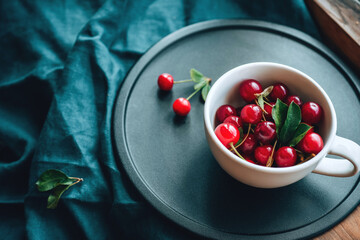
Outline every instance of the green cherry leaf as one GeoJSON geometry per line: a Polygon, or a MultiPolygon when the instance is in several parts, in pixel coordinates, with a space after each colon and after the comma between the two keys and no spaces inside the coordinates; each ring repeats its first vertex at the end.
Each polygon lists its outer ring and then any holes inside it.
{"type": "Polygon", "coordinates": [[[47,208],[50,209],[55,209],[57,206],[61,196],[70,186],[69,186],[60,185],[53,189],[53,190],[49,196],[48,199],[47,204],[47,208]]]}
{"type": "Polygon", "coordinates": [[[272,110],[272,117],[274,120],[276,127],[276,131],[279,138],[281,130],[281,129],[286,119],[288,108],[288,106],[283,102],[279,99],[277,99],[276,103],[272,110]]]}
{"type": "Polygon", "coordinates": [[[296,131],[292,139],[290,140],[288,145],[291,147],[292,147],[298,144],[303,138],[306,134],[306,133],[313,127],[309,125],[304,123],[300,123],[296,130],[296,131]]]}
{"type": "Polygon", "coordinates": [[[259,105],[262,110],[264,110],[264,102],[263,95],[260,95],[257,100],[259,105]]]}
{"type": "Polygon", "coordinates": [[[204,78],[203,80],[199,82],[194,85],[194,90],[197,90],[202,88],[207,84],[204,78]]]}
{"type": "Polygon", "coordinates": [[[294,135],[301,121],[301,110],[299,106],[293,102],[291,102],[287,112],[287,116],[284,124],[281,130],[279,139],[281,143],[286,144],[294,135]]]}
{"type": "Polygon", "coordinates": [[[203,88],[201,93],[202,95],[202,97],[205,103],[208,94],[210,90],[211,86],[208,84],[206,84],[203,88]]]}
{"type": "Polygon", "coordinates": [[[270,86],[268,87],[264,90],[263,91],[261,94],[263,97],[267,97],[272,91],[273,90],[273,86],[270,86]]]}
{"type": "Polygon", "coordinates": [[[44,191],[48,191],[55,188],[60,185],[69,185],[73,183],[74,181],[73,179],[69,178],[66,174],[61,171],[53,169],[51,169],[42,173],[37,182],[36,181],[36,185],[39,191],[43,192],[44,191]]]}
{"type": "Polygon", "coordinates": [[[197,70],[193,68],[190,71],[190,75],[192,80],[196,83],[198,83],[202,81],[205,81],[204,76],[204,75],[197,70]]]}

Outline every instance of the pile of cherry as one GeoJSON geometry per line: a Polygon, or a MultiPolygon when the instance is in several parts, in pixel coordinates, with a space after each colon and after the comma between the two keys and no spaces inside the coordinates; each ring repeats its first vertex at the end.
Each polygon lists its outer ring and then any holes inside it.
{"type": "Polygon", "coordinates": [[[236,108],[230,105],[223,105],[218,108],[216,112],[216,124],[215,133],[222,144],[239,157],[252,163],[269,167],[288,167],[305,162],[313,157],[323,149],[323,141],[320,135],[313,130],[321,122],[323,115],[323,111],[320,105],[314,102],[307,102],[303,104],[299,96],[290,95],[287,86],[281,83],[277,83],[272,86],[268,87],[264,90],[259,82],[253,79],[247,79],[240,84],[239,91],[240,95],[248,104],[240,108],[236,108]]]}

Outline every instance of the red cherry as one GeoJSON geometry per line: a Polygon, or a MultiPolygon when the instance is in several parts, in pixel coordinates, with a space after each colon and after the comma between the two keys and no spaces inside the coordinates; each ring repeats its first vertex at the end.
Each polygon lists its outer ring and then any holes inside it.
{"type": "Polygon", "coordinates": [[[254,155],[247,155],[243,154],[242,156],[243,156],[245,160],[251,163],[255,164],[255,160],[253,156],[254,155]]]}
{"type": "Polygon", "coordinates": [[[257,142],[254,135],[253,134],[249,134],[245,141],[240,145],[238,149],[245,154],[248,155],[252,154],[255,149],[257,145],[257,142]]]}
{"type": "Polygon", "coordinates": [[[215,129],[215,134],[223,145],[227,148],[230,148],[230,143],[236,144],[239,140],[240,136],[240,133],[238,129],[233,124],[229,123],[220,123],[215,129]]]}
{"type": "Polygon", "coordinates": [[[161,90],[166,91],[170,91],[172,88],[174,83],[174,79],[173,79],[172,75],[171,75],[167,73],[162,73],[158,78],[158,85],[161,90]]]}
{"type": "Polygon", "coordinates": [[[244,159],[247,161],[254,164],[256,163],[254,161],[249,159],[244,159]]]}
{"type": "Polygon", "coordinates": [[[298,143],[297,147],[304,152],[307,153],[311,154],[312,153],[316,154],[320,152],[323,148],[323,141],[320,135],[314,132],[310,132],[310,129],[309,131],[302,140],[298,143]]]}
{"type": "Polygon", "coordinates": [[[272,150],[272,146],[270,145],[264,145],[256,148],[254,154],[256,161],[261,165],[265,166],[271,154],[272,150]]]}
{"type": "Polygon", "coordinates": [[[222,123],[228,116],[236,116],[236,110],[233,106],[229,105],[223,105],[219,107],[216,112],[216,117],[218,121],[222,123]]]}
{"type": "Polygon", "coordinates": [[[253,94],[260,93],[263,91],[261,84],[256,80],[254,79],[247,79],[241,83],[239,88],[240,96],[247,102],[251,102],[257,97],[253,94]]]}
{"type": "Polygon", "coordinates": [[[179,98],[175,100],[173,104],[173,110],[177,115],[181,116],[185,116],[189,113],[191,109],[191,105],[189,101],[187,99],[183,98],[179,98]]]}
{"type": "Polygon", "coordinates": [[[288,96],[286,100],[286,104],[288,105],[292,104],[290,103],[293,102],[298,105],[301,106],[302,104],[302,102],[299,96],[291,95],[292,96],[288,96]]]}
{"type": "Polygon", "coordinates": [[[259,123],[258,123],[254,131],[254,134],[257,140],[262,143],[265,144],[269,144],[275,140],[276,136],[276,127],[275,123],[268,121],[264,121],[259,123]]]}
{"type": "Polygon", "coordinates": [[[266,104],[264,105],[264,109],[266,113],[264,114],[266,119],[268,120],[272,120],[272,110],[275,105],[275,103],[271,102],[273,103],[268,103],[271,105],[266,104]]]}
{"type": "Polygon", "coordinates": [[[295,149],[291,147],[285,146],[278,149],[275,154],[275,161],[278,167],[287,167],[295,165],[297,157],[297,155],[295,149]]]}
{"type": "Polygon", "coordinates": [[[222,122],[225,123],[231,123],[237,127],[238,128],[242,127],[243,126],[241,121],[240,117],[236,116],[229,116],[222,122]]]}
{"type": "Polygon", "coordinates": [[[310,125],[316,124],[320,122],[322,118],[323,112],[321,106],[316,103],[312,102],[308,102],[304,104],[303,105],[301,108],[302,120],[310,125]]]}
{"type": "Polygon", "coordinates": [[[288,88],[284,84],[280,83],[273,85],[273,89],[271,93],[270,92],[270,96],[275,102],[277,98],[278,98],[283,101],[287,96],[288,92],[288,88]]]}
{"type": "Polygon", "coordinates": [[[240,115],[242,122],[253,124],[256,124],[260,122],[261,120],[262,115],[262,111],[260,107],[254,104],[248,104],[250,105],[245,105],[241,111],[240,115]]]}

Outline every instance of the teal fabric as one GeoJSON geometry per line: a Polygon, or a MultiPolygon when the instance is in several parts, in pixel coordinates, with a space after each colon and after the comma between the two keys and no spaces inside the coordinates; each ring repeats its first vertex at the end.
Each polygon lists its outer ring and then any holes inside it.
{"type": "Polygon", "coordinates": [[[83,1],[79,0],[27,1],[1,1],[0,8],[0,207],[0,239],[187,239],[196,239],[200,238],[162,216],[140,195],[129,179],[120,163],[115,160],[111,140],[111,118],[115,97],[127,72],[146,50],[165,36],[185,26],[202,21],[216,19],[255,19],[278,23],[298,29],[318,38],[318,32],[302,0],[256,0],[251,1],[221,0],[216,1],[164,0],[139,0],[129,1],[103,0],[83,1]],[[64,194],[56,210],[46,210],[47,193],[38,193],[34,184],[41,173],[48,168],[60,169],[71,176],[83,177],[85,181],[71,188],[64,194]]]}

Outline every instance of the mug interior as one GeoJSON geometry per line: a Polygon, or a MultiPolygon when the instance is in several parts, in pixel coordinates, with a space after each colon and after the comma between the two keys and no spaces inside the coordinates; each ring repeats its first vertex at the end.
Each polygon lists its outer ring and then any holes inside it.
{"type": "MultiPolygon", "coordinates": [[[[291,95],[298,95],[304,103],[310,101],[318,103],[323,109],[324,114],[318,132],[322,136],[324,143],[324,147],[322,152],[326,152],[334,137],[336,132],[336,118],[333,106],[329,98],[323,89],[313,80],[308,76],[301,72],[293,68],[284,65],[272,63],[250,63],[233,69],[226,73],[218,79],[211,89],[208,96],[205,106],[205,113],[207,112],[209,116],[205,116],[205,125],[207,120],[209,121],[212,133],[210,133],[211,136],[217,138],[213,132],[216,126],[216,121],[215,117],[216,111],[222,104],[229,104],[235,107],[241,107],[246,104],[239,94],[239,86],[241,82],[247,79],[255,79],[261,83],[263,89],[276,83],[282,83],[287,86],[291,95]]],[[[221,145],[220,141],[217,142],[221,145]]]]}

